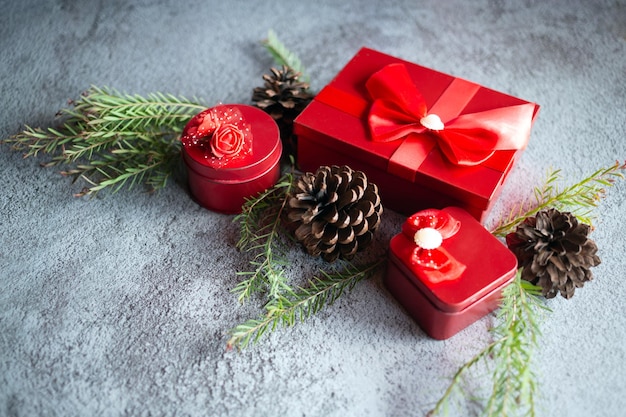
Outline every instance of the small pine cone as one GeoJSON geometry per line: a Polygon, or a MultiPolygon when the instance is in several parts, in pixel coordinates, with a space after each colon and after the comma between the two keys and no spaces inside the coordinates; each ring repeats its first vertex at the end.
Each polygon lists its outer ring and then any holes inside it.
{"type": "Polygon", "coordinates": [[[541,211],[534,217],[528,218],[517,227],[516,231],[506,235],[506,241],[509,248],[517,257],[519,264],[523,269],[522,278],[542,288],[542,294],[547,298],[554,298],[559,292],[567,300],[574,295],[575,288],[583,287],[585,282],[592,280],[593,276],[589,268],[600,264],[600,258],[596,255],[597,247],[594,241],[587,237],[591,229],[587,224],[579,223],[574,215],[568,212],[562,213],[555,209],[541,211]]]}
{"type": "Polygon", "coordinates": [[[349,260],[359,251],[364,249],[371,243],[374,232],[379,224],[383,209],[376,185],[368,182],[365,173],[356,171],[347,166],[321,166],[315,174],[307,173],[301,176],[297,183],[295,192],[289,196],[287,218],[295,226],[295,236],[311,256],[320,256],[330,263],[339,258],[349,260]]]}
{"type": "Polygon", "coordinates": [[[252,100],[256,106],[267,112],[278,124],[280,131],[281,137],[286,144],[289,151],[295,151],[295,140],[293,137],[293,121],[304,109],[314,97],[309,91],[309,84],[298,80],[301,74],[289,67],[283,66],[281,71],[274,68],[270,68],[271,74],[263,74],[264,86],[258,87],[253,90],[252,100]]]}

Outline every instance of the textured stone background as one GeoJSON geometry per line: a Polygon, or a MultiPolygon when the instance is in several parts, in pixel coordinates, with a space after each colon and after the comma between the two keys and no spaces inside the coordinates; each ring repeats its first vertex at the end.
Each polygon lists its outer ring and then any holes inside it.
{"type": "MultiPolygon", "coordinates": [[[[455,370],[488,342],[493,317],[485,318],[446,342],[429,340],[381,285],[381,276],[362,283],[329,308],[295,328],[277,331],[246,352],[225,351],[226,331],[260,312],[260,299],[242,307],[229,291],[237,282],[236,271],[246,270],[248,258],[235,251],[238,230],[231,217],[203,210],[189,198],[184,184],[173,183],[155,196],[136,190],[90,199],[72,198],[80,188],[58,174],[2,145],[0,159],[0,415],[15,416],[153,415],[288,416],[423,416],[438,399],[455,370]]],[[[307,66],[316,89],[327,83],[361,46],[367,46],[542,104],[529,146],[508,182],[491,221],[540,185],[549,167],[562,168],[567,184],[626,156],[625,133],[626,82],[626,4],[622,1],[355,1],[100,1],[70,1],[0,0],[0,136],[6,137],[24,126],[50,126],[56,111],[91,84],[142,94],[158,91],[203,98],[207,103],[246,102],[273,61],[259,43],[272,27],[307,66]]],[[[555,299],[547,303],[553,310],[542,325],[543,337],[534,358],[540,384],[539,416],[617,416],[626,408],[626,318],[622,301],[626,298],[624,251],[626,187],[623,181],[611,190],[597,211],[595,238],[604,262],[594,270],[596,278],[571,300],[555,299]]],[[[293,283],[302,282],[320,265],[293,248],[289,273],[293,283]]],[[[403,218],[388,211],[373,249],[365,257],[383,252],[403,218]]],[[[467,385],[471,394],[480,394],[480,380],[486,378],[483,368],[467,385]]],[[[472,415],[477,409],[470,398],[462,404],[463,414],[472,415]]]]}

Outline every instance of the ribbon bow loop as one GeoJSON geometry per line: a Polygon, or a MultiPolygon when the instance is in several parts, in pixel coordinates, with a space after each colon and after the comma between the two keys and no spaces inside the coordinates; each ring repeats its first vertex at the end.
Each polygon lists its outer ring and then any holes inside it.
{"type": "Polygon", "coordinates": [[[402,233],[415,244],[411,257],[411,265],[418,276],[432,283],[458,279],[467,267],[455,259],[446,249],[441,246],[444,240],[454,236],[459,230],[462,223],[444,211],[432,209],[418,212],[408,218],[402,226],[402,233]]]}
{"type": "Polygon", "coordinates": [[[411,132],[421,133],[426,129],[419,123],[420,119],[426,116],[427,106],[420,92],[412,81],[404,65],[400,64],[390,64],[382,70],[372,75],[366,83],[366,88],[373,100],[369,115],[369,124],[374,140],[386,142],[399,139],[411,132]],[[400,84],[404,88],[397,88],[400,84]]]}
{"type": "Polygon", "coordinates": [[[496,150],[516,150],[525,148],[529,137],[534,107],[533,103],[528,103],[469,114],[459,115],[467,103],[478,92],[479,86],[460,79],[455,79],[439,98],[429,113],[423,97],[404,64],[397,63],[388,65],[372,75],[366,82],[366,88],[372,100],[368,116],[368,121],[372,141],[387,142],[406,138],[416,134],[428,133],[435,138],[440,150],[449,161],[457,165],[468,166],[478,165],[493,155],[496,150]],[[460,87],[461,95],[454,89],[460,87]]]}

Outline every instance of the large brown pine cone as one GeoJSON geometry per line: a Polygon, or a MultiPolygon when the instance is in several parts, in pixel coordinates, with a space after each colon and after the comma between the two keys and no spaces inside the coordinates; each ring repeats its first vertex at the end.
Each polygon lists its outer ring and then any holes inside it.
{"type": "Polygon", "coordinates": [[[350,259],[359,251],[365,248],[371,243],[374,232],[379,224],[383,209],[376,185],[367,181],[366,175],[362,172],[353,170],[347,166],[322,166],[314,173],[306,173],[297,181],[296,190],[289,196],[287,218],[295,227],[295,237],[312,256],[320,256],[329,263],[339,259],[350,259]]]}
{"type": "Polygon", "coordinates": [[[534,217],[527,218],[515,231],[506,236],[507,245],[517,257],[519,266],[523,268],[522,278],[542,288],[543,295],[548,298],[553,298],[559,293],[567,299],[572,297],[576,288],[583,287],[585,282],[592,280],[593,276],[589,268],[600,264],[600,258],[596,255],[597,247],[594,241],[587,237],[591,229],[588,225],[579,222],[575,216],[567,211],[562,213],[555,209],[541,211],[534,217]]]}

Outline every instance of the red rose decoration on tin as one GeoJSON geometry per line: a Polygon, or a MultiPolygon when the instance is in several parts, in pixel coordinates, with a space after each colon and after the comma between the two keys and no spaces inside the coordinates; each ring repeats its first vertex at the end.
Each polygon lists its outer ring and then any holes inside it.
{"type": "Polygon", "coordinates": [[[227,125],[218,126],[213,133],[210,140],[210,145],[211,153],[217,158],[229,157],[237,155],[242,150],[244,142],[244,134],[237,126],[230,124],[225,124],[227,125]]]}
{"type": "Polygon", "coordinates": [[[206,162],[216,168],[225,166],[232,160],[241,158],[251,153],[252,146],[252,135],[249,127],[238,109],[233,107],[223,105],[205,110],[193,117],[184,128],[181,140],[185,147],[195,147],[203,151],[206,162]]]}

